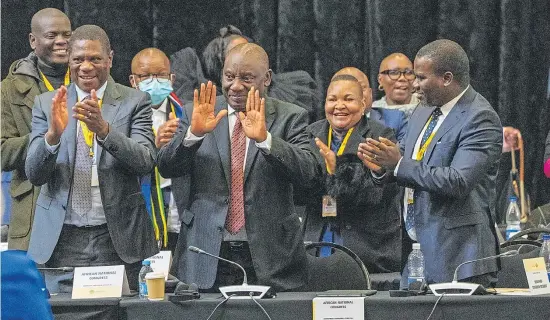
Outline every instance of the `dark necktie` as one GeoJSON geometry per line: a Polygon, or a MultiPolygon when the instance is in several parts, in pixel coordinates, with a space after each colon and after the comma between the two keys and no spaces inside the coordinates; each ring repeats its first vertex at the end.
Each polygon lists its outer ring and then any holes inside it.
{"type": "Polygon", "coordinates": [[[236,119],[231,139],[231,184],[229,210],[225,226],[228,231],[232,234],[236,234],[245,224],[244,205],[244,174],[243,165],[245,160],[246,144],[246,139],[239,119],[236,119]]]}
{"type": "MultiPolygon", "coordinates": [[[[424,146],[427,142],[434,131],[437,124],[439,118],[442,114],[440,107],[436,107],[433,111],[429,122],[420,144],[419,151],[423,149],[424,146]]],[[[414,227],[415,221],[414,223],[415,217],[414,206],[414,202],[416,202],[417,193],[415,191],[413,194],[413,203],[408,203],[407,208],[406,231],[414,227]]],[[[419,161],[423,158],[424,152],[420,153],[420,156],[415,160],[419,161]]]]}

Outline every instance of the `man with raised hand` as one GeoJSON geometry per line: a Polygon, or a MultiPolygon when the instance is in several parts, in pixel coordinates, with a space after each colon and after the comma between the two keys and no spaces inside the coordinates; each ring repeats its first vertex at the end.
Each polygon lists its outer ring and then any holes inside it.
{"type": "Polygon", "coordinates": [[[158,253],[152,228],[140,190],[139,177],[148,174],[153,170],[156,153],[152,129],[150,98],[144,93],[115,83],[109,75],[113,57],[108,37],[104,30],[95,25],[84,25],[75,30],[69,43],[69,62],[72,84],[36,97],[33,109],[32,130],[25,169],[31,183],[42,187],[37,202],[36,212],[28,252],[32,259],[49,267],[63,267],[113,265],[125,265],[130,287],[135,289],[141,260],[158,253]]]}
{"type": "Polygon", "coordinates": [[[158,164],[161,174],[168,177],[190,175],[192,189],[190,206],[184,211],[178,247],[185,252],[179,263],[178,277],[189,283],[197,283],[201,289],[215,289],[221,286],[242,283],[242,274],[233,267],[203,255],[188,252],[186,248],[191,245],[241,264],[247,270],[249,282],[271,286],[277,290],[292,290],[303,286],[307,280],[307,262],[300,229],[301,225],[293,204],[293,184],[306,184],[313,179],[317,171],[314,155],[308,148],[309,141],[304,131],[309,117],[304,109],[266,96],[266,87],[270,85],[272,72],[269,68],[267,54],[259,45],[247,43],[235,46],[226,56],[222,77],[224,98],[216,98],[216,87],[210,83],[201,85],[200,93],[195,91],[193,106],[185,109],[190,121],[182,120],[174,138],[159,151],[158,164]]]}

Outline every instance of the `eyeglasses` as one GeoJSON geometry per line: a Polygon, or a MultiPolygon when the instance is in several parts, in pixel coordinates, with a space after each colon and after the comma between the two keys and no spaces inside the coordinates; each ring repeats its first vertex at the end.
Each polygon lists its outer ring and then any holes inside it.
{"type": "Polygon", "coordinates": [[[170,78],[172,74],[150,74],[142,75],[134,74],[134,75],[139,81],[145,83],[143,84],[147,84],[151,83],[155,77],[159,83],[165,83],[170,81],[170,78]]]}
{"type": "Polygon", "coordinates": [[[417,77],[416,76],[413,70],[409,69],[400,70],[396,69],[393,69],[389,70],[385,70],[379,73],[388,75],[388,77],[392,80],[397,80],[403,75],[406,80],[413,80],[417,77]]]}

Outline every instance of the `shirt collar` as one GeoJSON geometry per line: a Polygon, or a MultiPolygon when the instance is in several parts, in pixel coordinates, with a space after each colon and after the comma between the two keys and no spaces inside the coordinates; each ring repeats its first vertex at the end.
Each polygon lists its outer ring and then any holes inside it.
{"type": "MultiPolygon", "coordinates": [[[[91,94],[88,92],[86,92],[79,88],[78,85],[75,85],[77,93],[78,99],[78,101],[82,101],[85,97],[89,96],[91,94]]],[[[98,99],[103,99],[104,94],[106,89],[107,83],[109,81],[106,81],[100,88],[96,90],[96,94],[98,99]]]]}
{"type": "Polygon", "coordinates": [[[228,104],[227,107],[228,105],[228,116],[231,115],[235,114],[236,116],[235,112],[236,114],[236,110],[234,109],[228,104]]]}
{"type": "Polygon", "coordinates": [[[166,98],[157,109],[153,108],[152,107],[153,112],[158,112],[167,113],[168,98],[166,98]]]}
{"type": "Polygon", "coordinates": [[[446,103],[440,108],[443,115],[446,116],[448,115],[451,110],[456,104],[461,97],[463,96],[470,86],[468,85],[466,89],[465,89],[457,96],[448,102],[446,103]]]}

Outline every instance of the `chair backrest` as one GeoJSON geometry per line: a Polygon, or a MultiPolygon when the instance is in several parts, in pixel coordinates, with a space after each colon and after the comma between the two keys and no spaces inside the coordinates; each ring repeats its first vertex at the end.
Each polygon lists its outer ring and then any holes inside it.
{"type": "Polygon", "coordinates": [[[369,289],[361,267],[355,259],[344,251],[337,250],[331,255],[327,257],[317,257],[310,253],[317,250],[308,250],[309,280],[306,287],[302,291],[315,291],[317,292],[331,290],[362,290],[369,289]]]}
{"type": "Polygon", "coordinates": [[[520,252],[518,255],[501,259],[501,269],[498,274],[498,281],[496,287],[501,288],[529,288],[523,264],[523,259],[534,258],[539,256],[540,249],[540,245],[535,242],[532,244],[516,244],[507,246],[501,250],[504,252],[511,250],[517,250],[520,252]]]}

